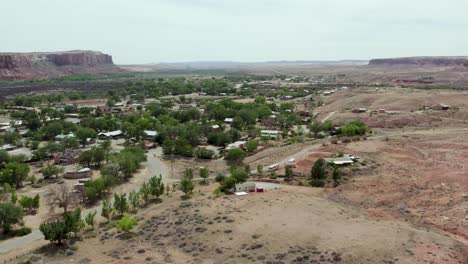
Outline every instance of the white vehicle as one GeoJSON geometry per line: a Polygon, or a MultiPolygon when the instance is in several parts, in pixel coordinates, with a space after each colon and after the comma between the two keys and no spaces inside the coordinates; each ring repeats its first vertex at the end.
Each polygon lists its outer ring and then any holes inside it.
{"type": "Polygon", "coordinates": [[[274,171],[279,170],[279,164],[275,164],[268,166],[268,171],[274,171]]]}

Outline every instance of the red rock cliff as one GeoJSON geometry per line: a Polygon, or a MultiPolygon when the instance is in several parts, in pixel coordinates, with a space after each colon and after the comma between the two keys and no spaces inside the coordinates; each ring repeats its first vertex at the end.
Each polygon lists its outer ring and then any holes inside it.
{"type": "Polygon", "coordinates": [[[0,79],[25,79],[51,77],[55,77],[70,74],[95,73],[106,73],[121,70],[113,64],[112,56],[100,52],[92,51],[69,51],[67,52],[33,53],[0,53],[0,79]]]}

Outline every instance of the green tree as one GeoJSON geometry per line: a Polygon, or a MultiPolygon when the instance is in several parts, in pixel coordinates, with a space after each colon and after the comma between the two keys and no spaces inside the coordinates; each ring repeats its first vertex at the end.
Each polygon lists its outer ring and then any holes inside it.
{"type": "Polygon", "coordinates": [[[262,177],[263,173],[263,165],[259,164],[258,166],[257,164],[257,172],[260,177],[262,177]]]}
{"type": "Polygon", "coordinates": [[[156,177],[158,176],[154,176],[149,179],[149,184],[151,191],[151,195],[157,199],[158,198],[164,193],[164,185],[162,181],[162,176],[156,177]]]}
{"type": "Polygon", "coordinates": [[[193,191],[194,187],[194,185],[191,177],[184,176],[181,181],[179,187],[180,190],[184,193],[184,197],[188,198],[193,191]]]}
{"type": "Polygon", "coordinates": [[[125,215],[117,222],[116,227],[118,229],[124,232],[128,232],[137,224],[137,220],[127,215],[125,215]]]}
{"type": "Polygon", "coordinates": [[[101,216],[107,219],[107,222],[109,222],[111,218],[113,210],[112,204],[111,203],[109,199],[104,199],[102,202],[101,216]]]}
{"type": "Polygon", "coordinates": [[[0,204],[0,224],[2,227],[4,233],[6,233],[10,232],[11,228],[12,225],[17,224],[22,222],[24,214],[22,208],[10,202],[5,202],[0,204]]]}
{"type": "Polygon", "coordinates": [[[317,187],[323,187],[325,183],[326,175],[325,166],[326,168],[326,161],[323,159],[318,159],[314,164],[311,170],[311,174],[309,180],[309,182],[312,186],[317,187]]]}
{"type": "Polygon", "coordinates": [[[285,169],[285,175],[288,181],[292,181],[294,174],[293,170],[290,166],[286,166],[285,169]]]}
{"type": "Polygon", "coordinates": [[[228,160],[233,161],[237,164],[243,163],[242,162],[245,157],[247,157],[247,153],[243,150],[239,148],[234,148],[229,150],[225,158],[228,160]]]}
{"type": "Polygon", "coordinates": [[[334,166],[333,170],[332,175],[334,186],[335,187],[336,187],[340,184],[341,178],[341,174],[339,170],[339,167],[335,166],[334,166]]]}
{"type": "Polygon", "coordinates": [[[245,145],[247,152],[251,153],[256,151],[256,150],[258,146],[258,141],[254,140],[252,141],[250,141],[245,144],[245,145]]]}
{"type": "Polygon", "coordinates": [[[13,162],[9,162],[11,163],[6,164],[5,168],[1,171],[0,180],[4,183],[8,183],[13,186],[17,186],[15,187],[18,188],[22,187],[23,183],[23,182],[27,177],[29,173],[30,169],[28,165],[23,163],[13,162]]]}
{"type": "Polygon", "coordinates": [[[144,203],[147,204],[150,198],[151,194],[151,189],[150,185],[146,182],[142,182],[144,183],[142,184],[139,191],[142,199],[143,199],[144,203]]]}
{"type": "Polygon", "coordinates": [[[30,213],[34,210],[37,210],[39,207],[40,198],[38,194],[37,193],[35,197],[22,196],[19,200],[18,202],[23,209],[29,213],[30,213]]]}
{"type": "Polygon", "coordinates": [[[209,176],[209,169],[204,167],[201,167],[199,170],[199,174],[202,179],[203,179],[203,183],[206,183],[206,180],[209,176]]]}
{"type": "Polygon", "coordinates": [[[129,202],[132,208],[132,211],[135,212],[136,212],[140,202],[140,193],[136,191],[131,191],[129,194],[129,202]]]}
{"type": "Polygon", "coordinates": [[[96,222],[95,221],[95,217],[97,213],[95,209],[93,212],[89,212],[85,217],[85,221],[88,226],[91,226],[91,229],[94,229],[94,226],[96,222]]]}
{"type": "Polygon", "coordinates": [[[95,130],[90,128],[82,127],[80,127],[76,132],[76,136],[79,140],[83,147],[86,146],[87,142],[88,137],[89,138],[93,139],[96,138],[97,134],[95,130]]]}
{"type": "Polygon", "coordinates": [[[128,210],[128,204],[126,196],[126,194],[120,194],[122,195],[116,194],[114,194],[114,210],[118,212],[119,216],[123,216],[128,210]]]}
{"type": "Polygon", "coordinates": [[[58,176],[64,172],[64,168],[59,166],[51,165],[47,165],[47,166],[43,168],[40,170],[43,175],[45,179],[52,177],[50,176],[55,176],[56,178],[60,177],[58,176]]]}
{"type": "Polygon", "coordinates": [[[44,223],[40,225],[39,229],[42,233],[44,236],[45,240],[48,240],[53,243],[55,242],[59,245],[61,245],[63,240],[67,238],[70,231],[66,224],[64,220],[59,220],[57,221],[48,223],[44,223]]]}

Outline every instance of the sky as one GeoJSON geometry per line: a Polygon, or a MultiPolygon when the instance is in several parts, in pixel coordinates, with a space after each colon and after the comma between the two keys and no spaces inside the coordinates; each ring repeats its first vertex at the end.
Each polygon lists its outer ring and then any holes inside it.
{"type": "Polygon", "coordinates": [[[0,0],[1,15],[0,26],[0,52],[21,52],[79,50],[97,50],[112,55],[116,64],[136,64],[166,62],[207,61],[241,61],[245,62],[287,60],[329,60],[362,59],[413,56],[468,56],[468,0],[462,0],[163,0],[0,0]]]}

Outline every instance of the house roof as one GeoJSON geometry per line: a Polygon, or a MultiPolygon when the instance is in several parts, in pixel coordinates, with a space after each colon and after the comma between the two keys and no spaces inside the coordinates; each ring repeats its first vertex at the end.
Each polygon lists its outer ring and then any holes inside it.
{"type": "Polygon", "coordinates": [[[158,132],[157,131],[145,130],[144,133],[148,136],[149,136],[153,137],[158,135],[158,132]]]}

